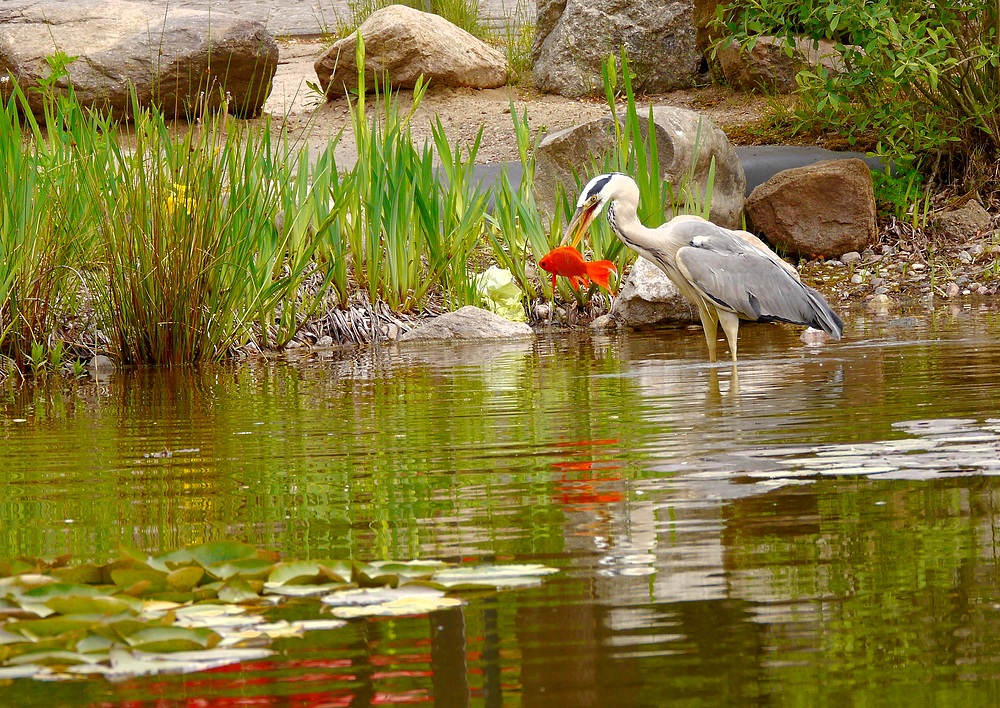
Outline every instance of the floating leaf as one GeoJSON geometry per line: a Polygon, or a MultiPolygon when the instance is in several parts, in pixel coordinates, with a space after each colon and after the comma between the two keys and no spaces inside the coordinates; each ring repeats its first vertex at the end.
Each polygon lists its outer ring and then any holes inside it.
{"type": "Polygon", "coordinates": [[[340,592],[324,597],[322,601],[328,605],[334,606],[333,616],[344,619],[366,616],[400,616],[426,613],[444,608],[460,606],[464,603],[456,598],[447,598],[442,590],[420,585],[408,585],[397,588],[362,588],[340,592]]]}
{"type": "Polygon", "coordinates": [[[187,566],[175,570],[166,575],[165,580],[167,586],[174,591],[187,592],[199,584],[204,575],[204,570],[196,566],[187,566]]]}
{"type": "Polygon", "coordinates": [[[483,587],[487,588],[514,587],[540,583],[539,577],[558,572],[558,569],[536,564],[513,564],[504,566],[484,565],[465,567],[455,567],[442,570],[435,574],[430,580],[445,587],[455,587],[460,584],[478,588],[483,587]]]}
{"type": "Polygon", "coordinates": [[[357,586],[352,583],[334,583],[314,585],[295,585],[291,584],[279,585],[273,585],[267,582],[264,587],[267,594],[291,597],[303,597],[320,596],[334,592],[356,588],[357,586]]]}
{"type": "Polygon", "coordinates": [[[127,600],[124,598],[105,595],[94,596],[67,595],[51,598],[44,603],[48,607],[57,613],[64,615],[98,615],[111,616],[126,612],[138,612],[142,604],[131,598],[127,600]]]}
{"type": "MultiPolygon", "coordinates": [[[[329,578],[321,571],[319,563],[311,561],[300,561],[294,562],[280,563],[274,567],[267,580],[268,586],[290,584],[312,584],[326,582],[329,578]]],[[[345,582],[342,577],[339,582],[345,582]]]]}
{"type": "Polygon", "coordinates": [[[0,668],[0,680],[6,680],[33,677],[37,672],[35,666],[5,666],[0,668]]]}
{"type": "Polygon", "coordinates": [[[9,665],[22,665],[29,664],[39,666],[62,666],[74,664],[94,664],[102,659],[98,657],[66,650],[53,650],[28,653],[13,657],[7,661],[9,665]]]}
{"type": "Polygon", "coordinates": [[[414,578],[429,577],[442,570],[454,566],[442,561],[422,561],[414,560],[409,562],[391,561],[377,561],[367,564],[378,574],[391,574],[408,578],[414,578]]]}
{"type": "Polygon", "coordinates": [[[374,605],[343,607],[335,607],[331,612],[338,618],[347,619],[374,616],[390,617],[428,614],[432,612],[459,607],[463,605],[463,601],[457,598],[445,597],[426,597],[414,596],[374,605]]]}
{"type": "Polygon", "coordinates": [[[145,586],[142,593],[163,591],[167,588],[166,573],[154,569],[134,568],[119,568],[111,571],[110,576],[113,583],[125,591],[131,591],[134,595],[137,585],[145,586]]]}
{"type": "Polygon", "coordinates": [[[225,541],[218,541],[181,549],[153,558],[148,561],[152,567],[171,570],[181,566],[197,563],[204,567],[217,563],[222,563],[258,557],[257,549],[241,542],[225,541]]]}
{"type": "Polygon", "coordinates": [[[259,594],[255,591],[247,581],[239,578],[230,578],[218,592],[218,598],[224,602],[235,603],[247,602],[255,600],[259,598],[259,594]]]}
{"type": "Polygon", "coordinates": [[[63,567],[51,570],[52,575],[65,583],[90,584],[100,584],[102,581],[102,567],[91,564],[87,564],[73,567],[63,567]]]}
{"type": "Polygon", "coordinates": [[[73,583],[51,583],[30,589],[23,594],[23,598],[43,603],[53,597],[77,595],[82,596],[102,596],[106,593],[101,589],[95,586],[73,583]]]}
{"type": "Polygon", "coordinates": [[[15,622],[10,622],[5,625],[5,631],[33,639],[38,638],[57,636],[83,629],[89,629],[96,623],[92,620],[87,620],[57,617],[44,618],[46,619],[28,620],[23,620],[15,622]]]}
{"type": "Polygon", "coordinates": [[[233,561],[226,561],[206,566],[206,570],[215,577],[224,580],[236,576],[255,579],[265,579],[270,573],[275,564],[268,559],[249,558],[233,561]]]}
{"type": "Polygon", "coordinates": [[[384,573],[377,567],[367,564],[353,563],[352,581],[362,587],[373,587],[375,588],[384,586],[395,587],[399,586],[399,575],[392,573],[384,573]]]}
{"type": "Polygon", "coordinates": [[[214,647],[221,637],[215,631],[205,628],[165,627],[155,627],[141,630],[129,636],[127,641],[135,649],[148,652],[169,653],[180,651],[188,651],[214,647]]]}

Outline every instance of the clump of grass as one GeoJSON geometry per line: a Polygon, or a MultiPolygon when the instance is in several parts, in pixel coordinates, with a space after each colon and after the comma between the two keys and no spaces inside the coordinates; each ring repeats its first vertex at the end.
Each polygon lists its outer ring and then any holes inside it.
{"type": "Polygon", "coordinates": [[[475,296],[466,273],[466,262],[479,241],[487,201],[485,193],[472,183],[472,172],[481,134],[467,151],[451,146],[439,120],[432,127],[433,142],[442,165],[440,172],[435,168],[434,151],[426,142],[421,150],[415,146],[408,120],[424,95],[427,86],[420,80],[414,89],[411,110],[404,116],[397,100],[391,93],[382,94],[376,83],[372,118],[367,118],[364,69],[364,43],[359,34],[357,53],[359,91],[351,107],[354,131],[359,157],[354,169],[343,180],[340,198],[345,204],[343,224],[357,284],[366,291],[371,302],[383,301],[396,311],[421,308],[432,289],[440,287],[447,303],[464,304],[475,296]]]}
{"type": "Polygon", "coordinates": [[[93,212],[79,180],[81,173],[96,169],[87,149],[91,138],[100,128],[83,114],[71,99],[47,104],[52,128],[45,135],[31,113],[28,98],[16,86],[8,101],[0,107],[0,354],[21,371],[30,370],[30,362],[57,346],[56,333],[60,310],[75,304],[79,280],[77,273],[93,232],[93,212]]]}
{"type": "MultiPolygon", "coordinates": [[[[298,290],[310,268],[316,242],[315,235],[296,228],[279,230],[274,224],[282,186],[292,181],[289,154],[275,147],[267,122],[258,132],[227,121],[225,111],[205,116],[202,126],[192,127],[178,139],[173,139],[161,114],[133,105],[135,149],[123,150],[113,138],[107,143],[115,158],[115,167],[94,192],[102,199],[103,218],[99,223],[105,280],[102,284],[99,311],[122,359],[128,363],[176,364],[223,358],[231,348],[254,340],[261,348],[283,343],[294,334],[297,324],[294,307],[298,290]]],[[[284,217],[295,225],[299,216],[293,212],[284,217]]],[[[295,203],[286,199],[286,208],[295,203]]]]}
{"type": "Polygon", "coordinates": [[[550,299],[553,295],[547,279],[538,279],[534,271],[534,263],[558,244],[562,235],[562,209],[557,208],[551,220],[546,220],[538,208],[534,195],[535,154],[540,136],[532,138],[528,124],[527,111],[520,117],[512,101],[511,114],[522,170],[521,180],[516,187],[512,184],[509,173],[504,169],[494,193],[495,205],[488,219],[489,225],[487,232],[494,258],[500,266],[510,271],[516,283],[532,300],[542,293],[550,299]]]}

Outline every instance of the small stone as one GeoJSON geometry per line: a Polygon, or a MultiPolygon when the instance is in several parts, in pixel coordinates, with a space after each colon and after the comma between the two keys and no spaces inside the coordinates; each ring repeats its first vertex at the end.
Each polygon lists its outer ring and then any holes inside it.
{"type": "Polygon", "coordinates": [[[884,279],[881,277],[872,277],[870,283],[874,288],[880,286],[884,283],[884,279]]]}
{"type": "Polygon", "coordinates": [[[550,317],[551,307],[549,303],[537,303],[533,308],[533,313],[536,320],[546,320],[550,317]]]}
{"type": "Polygon", "coordinates": [[[887,293],[889,289],[885,286],[880,286],[875,289],[875,294],[878,295],[883,295],[887,293]]]}
{"type": "Polygon", "coordinates": [[[977,295],[984,296],[988,294],[988,290],[989,289],[984,286],[980,286],[976,291],[977,295]]]}
{"type": "Polygon", "coordinates": [[[972,256],[969,252],[963,250],[958,253],[958,259],[962,262],[967,264],[972,262],[974,260],[972,256]]]}
{"type": "Polygon", "coordinates": [[[100,354],[95,356],[88,362],[87,367],[90,374],[96,378],[99,375],[106,375],[114,370],[114,362],[108,357],[100,354]]]}
{"type": "Polygon", "coordinates": [[[617,328],[616,321],[611,315],[606,314],[597,317],[590,323],[590,329],[596,332],[603,332],[612,331],[617,328]]]}
{"type": "Polygon", "coordinates": [[[298,341],[293,339],[286,344],[285,347],[286,350],[293,350],[302,348],[303,344],[298,341]]]}
{"type": "Polygon", "coordinates": [[[851,277],[851,283],[856,284],[860,284],[863,282],[863,278],[860,274],[856,274],[851,277]]]}
{"type": "Polygon", "coordinates": [[[393,323],[388,323],[386,330],[386,338],[391,341],[394,341],[398,339],[400,333],[400,329],[397,325],[393,323]]]}
{"type": "Polygon", "coordinates": [[[978,282],[973,282],[968,286],[970,290],[974,291],[978,291],[982,286],[982,284],[978,282]]]}
{"type": "Polygon", "coordinates": [[[861,254],[856,251],[852,251],[841,255],[839,260],[846,265],[860,261],[862,257],[861,254]]]}
{"type": "Polygon", "coordinates": [[[330,348],[333,344],[333,338],[328,335],[324,335],[317,340],[315,346],[321,348],[330,348]]]}
{"type": "Polygon", "coordinates": [[[962,295],[967,296],[971,294],[969,289],[966,289],[962,290],[962,295]]]}
{"type": "Polygon", "coordinates": [[[830,341],[831,338],[829,334],[822,330],[821,330],[810,327],[803,331],[799,338],[802,342],[808,346],[818,346],[830,341]]]}
{"type": "Polygon", "coordinates": [[[836,259],[832,259],[827,261],[826,262],[828,266],[836,267],[840,267],[844,265],[844,263],[840,260],[836,259]]]}
{"type": "Polygon", "coordinates": [[[926,265],[922,263],[913,263],[911,266],[913,270],[917,271],[921,271],[925,269],[926,265]]]}
{"type": "Polygon", "coordinates": [[[978,255],[982,254],[984,250],[984,245],[977,243],[972,245],[968,248],[968,252],[972,255],[978,255]]]}
{"type": "Polygon", "coordinates": [[[953,298],[958,296],[960,292],[960,287],[955,283],[953,282],[948,284],[946,288],[945,295],[949,298],[953,298]]]}
{"type": "Polygon", "coordinates": [[[893,301],[888,295],[881,293],[872,297],[867,304],[868,308],[874,310],[886,310],[893,305],[893,301]]]}

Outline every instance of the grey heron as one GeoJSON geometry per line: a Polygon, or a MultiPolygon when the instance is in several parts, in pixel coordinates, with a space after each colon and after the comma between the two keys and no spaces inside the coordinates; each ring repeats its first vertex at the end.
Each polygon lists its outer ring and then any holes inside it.
{"type": "Polygon", "coordinates": [[[721,323],[730,347],[732,362],[737,360],[737,341],[740,318],[755,321],[778,321],[807,325],[826,332],[836,339],[841,339],[843,323],[820,293],[801,282],[795,269],[780,258],[758,238],[749,232],[726,229],[696,216],[680,214],[656,229],[645,227],[638,218],[639,188],[632,178],[621,172],[595,176],[585,187],[577,203],[577,211],[567,227],[564,243],[569,239],[574,245],[605,206],[612,230],[625,245],[660,268],[678,288],[681,293],[697,307],[708,346],[710,361],[716,361],[717,326],[721,323]]]}

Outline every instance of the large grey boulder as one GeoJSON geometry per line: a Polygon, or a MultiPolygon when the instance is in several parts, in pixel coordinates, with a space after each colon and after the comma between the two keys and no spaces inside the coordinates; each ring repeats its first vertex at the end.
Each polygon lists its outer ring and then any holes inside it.
{"type": "Polygon", "coordinates": [[[806,166],[781,171],[753,191],[746,202],[746,212],[754,231],[763,234],[770,243],[780,251],[810,257],[834,258],[851,251],[861,252],[875,243],[877,236],[875,203],[870,169],[864,161],[852,158],[819,162],[806,166]]]}
{"type": "MultiPolygon", "coordinates": [[[[501,53],[440,16],[419,11],[403,5],[391,5],[372,14],[359,28],[365,47],[365,78],[367,91],[374,91],[376,77],[380,82],[386,77],[393,88],[412,88],[420,77],[438,86],[457,86],[479,88],[495,88],[505,84],[508,77],[507,60],[501,53]]],[[[357,89],[358,68],[356,61],[357,34],[353,34],[332,45],[314,64],[319,84],[329,99],[343,96],[346,92],[357,89]]]]}
{"type": "Polygon", "coordinates": [[[534,336],[531,327],[525,323],[514,323],[487,310],[471,306],[465,306],[456,311],[443,314],[422,324],[399,337],[399,342],[436,340],[509,339],[529,338],[534,336]]]}
{"type": "Polygon", "coordinates": [[[841,73],[844,69],[843,58],[830,40],[819,40],[817,44],[809,38],[796,38],[793,45],[789,47],[784,39],[771,36],[759,37],[752,50],[744,51],[733,41],[718,46],[717,57],[722,73],[731,87],[741,90],[762,90],[767,92],[792,93],[797,90],[796,76],[801,70],[822,67],[832,74],[841,73]]]}
{"type": "MultiPolygon", "coordinates": [[[[708,185],[710,171],[714,162],[713,192],[710,213],[711,221],[726,228],[741,228],[745,195],[745,177],[739,157],[723,131],[705,117],[691,110],[667,106],[653,107],[653,115],[661,178],[671,183],[674,192],[682,201],[686,193],[704,199],[708,185]]],[[[554,213],[557,195],[561,189],[573,204],[578,196],[575,174],[585,183],[594,163],[600,164],[614,147],[613,123],[609,117],[592,121],[551,134],[540,142],[536,155],[535,191],[539,207],[546,213],[554,213]]],[[[671,210],[663,216],[664,223],[675,215],[671,210]]],[[[646,118],[640,110],[643,133],[646,129],[646,118]]]]}
{"type": "Polygon", "coordinates": [[[650,261],[640,257],[632,267],[622,289],[615,298],[611,308],[611,315],[634,328],[658,324],[699,322],[697,308],[690,303],[662,271],[650,261]]]}
{"type": "MultiPolygon", "coordinates": [[[[77,99],[84,105],[110,110],[118,117],[131,111],[129,87],[134,87],[140,106],[154,105],[170,116],[194,116],[207,108],[216,108],[228,95],[230,112],[239,117],[257,116],[271,90],[278,59],[277,43],[263,25],[214,9],[210,12],[180,8],[175,5],[117,0],[91,0],[22,2],[7,0],[0,4],[0,76],[12,76],[25,91],[34,114],[42,116],[42,96],[35,90],[52,71],[45,59],[61,53],[77,58],[66,66],[67,76],[56,80],[55,88],[63,93],[71,80],[77,99]]],[[[0,96],[5,100],[12,94],[12,81],[0,82],[0,96]]]]}
{"type": "Polygon", "coordinates": [[[601,63],[611,54],[618,55],[622,46],[627,48],[635,77],[634,86],[638,92],[660,93],[693,85],[701,67],[701,56],[696,46],[692,0],[607,0],[601,3],[590,0],[539,0],[532,54],[535,87],[543,91],[573,97],[602,93],[601,63]]]}

